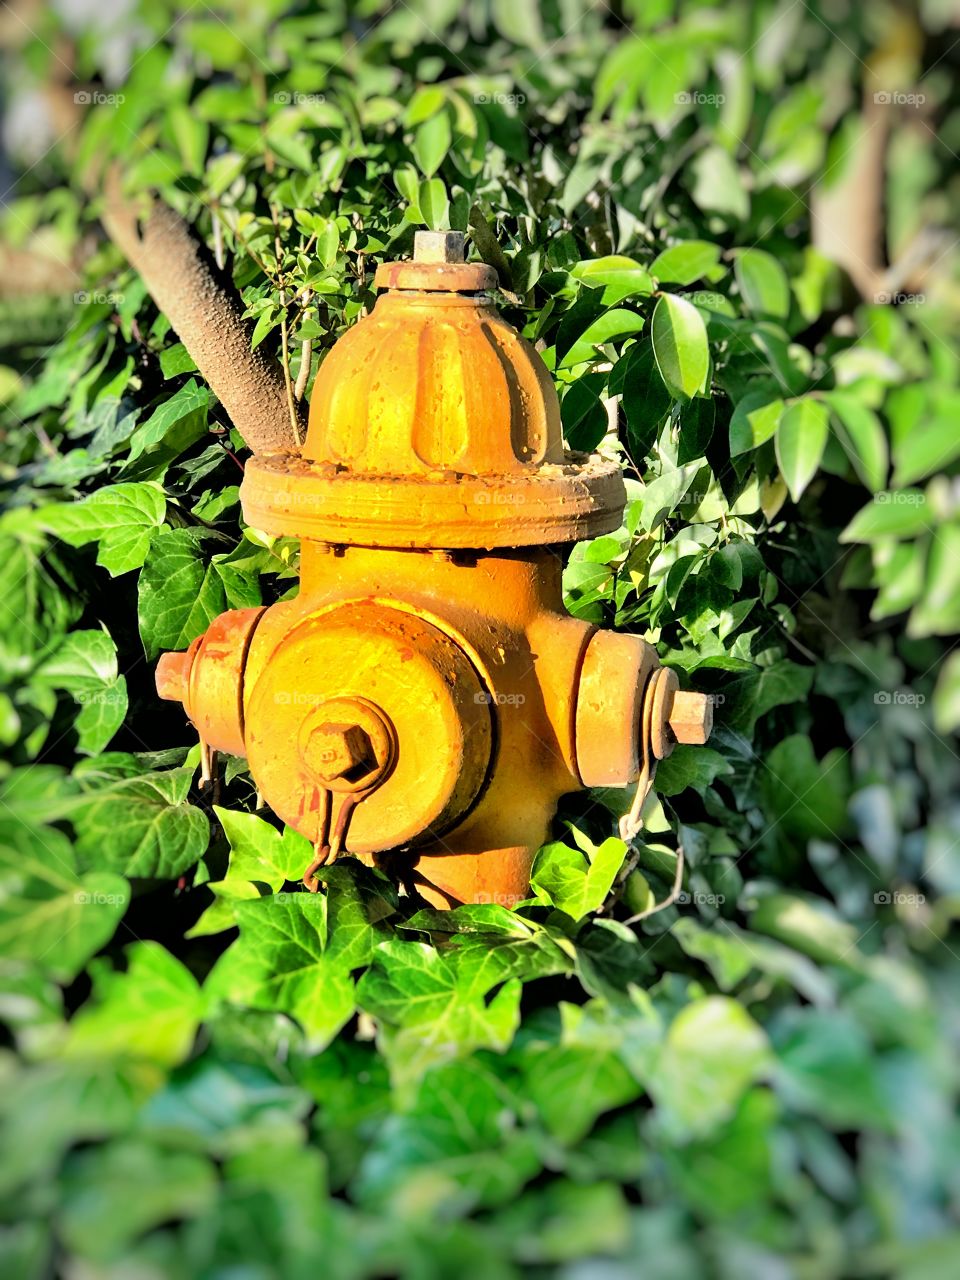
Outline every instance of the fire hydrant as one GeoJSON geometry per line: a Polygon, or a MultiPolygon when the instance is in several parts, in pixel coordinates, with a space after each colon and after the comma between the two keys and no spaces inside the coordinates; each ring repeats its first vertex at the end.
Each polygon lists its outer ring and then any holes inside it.
{"type": "Polygon", "coordinates": [[[701,694],[678,692],[676,676],[641,637],[602,630],[565,613],[561,594],[562,548],[620,527],[626,495],[617,463],[564,452],[557,392],[539,353],[498,314],[487,292],[497,284],[492,267],[463,261],[463,237],[453,232],[418,232],[413,260],[381,265],[374,280],[382,292],[373,310],[336,343],[317,372],[303,452],[256,456],[247,462],[240,496],[246,521],[261,532],[301,537],[301,591],[295,600],[224,613],[182,654],[164,654],[156,672],[160,697],[179,700],[209,747],[247,757],[253,780],[273,812],[316,844],[304,881],[314,889],[319,865],[343,850],[384,868],[439,907],[468,902],[514,903],[527,895],[533,855],[547,838],[559,796],[586,787],[627,787],[680,742],[704,743],[711,728],[711,702],[701,694]]]}

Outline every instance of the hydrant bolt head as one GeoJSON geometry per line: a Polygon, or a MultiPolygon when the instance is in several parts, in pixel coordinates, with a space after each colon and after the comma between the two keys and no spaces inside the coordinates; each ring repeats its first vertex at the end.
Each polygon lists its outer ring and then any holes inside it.
{"type": "Polygon", "coordinates": [[[307,747],[308,761],[321,780],[330,782],[349,776],[361,776],[377,765],[376,755],[372,742],[364,729],[360,725],[328,722],[320,726],[311,734],[307,747]]]}
{"type": "Polygon", "coordinates": [[[713,701],[710,696],[690,691],[676,691],[669,715],[669,725],[677,742],[694,745],[702,745],[706,743],[711,733],[713,722],[713,701]]]}

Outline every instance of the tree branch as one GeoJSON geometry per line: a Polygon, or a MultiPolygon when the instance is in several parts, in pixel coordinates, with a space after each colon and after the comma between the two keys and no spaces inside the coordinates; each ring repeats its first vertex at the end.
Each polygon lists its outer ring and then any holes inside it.
{"type": "Polygon", "coordinates": [[[211,254],[189,226],[172,208],[153,199],[142,218],[140,203],[123,195],[117,170],[107,175],[102,222],[109,235],[141,277],[159,309],[164,313],[249,448],[256,453],[299,449],[306,431],[306,407],[299,405],[291,416],[284,373],[279,363],[260,349],[250,351],[251,326],[243,317],[244,303],[229,277],[219,270],[211,254]]]}

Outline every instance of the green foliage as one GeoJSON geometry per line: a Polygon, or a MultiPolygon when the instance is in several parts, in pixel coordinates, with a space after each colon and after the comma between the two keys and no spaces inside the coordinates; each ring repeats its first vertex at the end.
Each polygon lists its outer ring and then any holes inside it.
{"type": "Polygon", "coordinates": [[[254,342],[310,382],[329,347],[372,303],[375,265],[409,254],[416,226],[456,227],[500,274],[503,312],[541,351],[558,387],[567,444],[621,460],[630,497],[622,529],[571,551],[564,598],[577,617],[646,635],[689,685],[715,694],[717,727],[708,748],[679,748],[660,767],[642,838],[627,848],[613,832],[631,797],[612,791],[567,800],[525,904],[433,911],[351,858],[325,869],[321,895],[299,888],[310,845],[258,812],[243,761],[228,760],[220,793],[199,789],[183,714],[157,703],[150,667],[160,650],[185,648],[222,609],[274,602],[296,588],[297,545],[244,526],[238,504],[243,448],[179,340],[111,246],[98,244],[76,298],[0,314],[5,511],[0,524],[0,958],[5,1026],[0,1251],[5,1275],[312,1276],[591,1274],[947,1277],[955,1270],[956,1069],[958,858],[960,663],[945,652],[960,623],[960,540],[956,260],[943,253],[921,299],[863,301],[829,257],[810,200],[854,165],[864,88],[924,86],[925,114],[891,104],[886,241],[895,257],[953,216],[958,115],[948,73],[949,27],[936,4],[892,48],[881,18],[791,4],[387,4],[292,6],[276,1],[217,9],[142,4],[114,30],[77,17],[68,39],[49,5],[24,32],[19,84],[62,91],[64,48],[74,49],[79,120],[62,145],[30,158],[0,217],[11,245],[89,254],[103,164],[119,156],[132,191],[155,187],[227,261],[254,325],[254,342]]]}

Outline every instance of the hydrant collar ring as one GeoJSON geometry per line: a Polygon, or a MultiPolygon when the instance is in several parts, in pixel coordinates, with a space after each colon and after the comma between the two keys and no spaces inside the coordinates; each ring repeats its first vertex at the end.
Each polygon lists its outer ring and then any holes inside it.
{"type": "Polygon", "coordinates": [[[497,548],[557,544],[595,537],[619,528],[626,496],[619,465],[594,456],[581,463],[549,464],[510,474],[467,475],[450,470],[395,477],[337,468],[329,463],[313,463],[294,454],[276,454],[248,459],[240,493],[246,523],[269,534],[295,536],[330,543],[375,547],[491,550],[497,548]]]}

